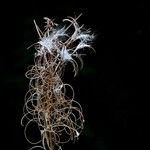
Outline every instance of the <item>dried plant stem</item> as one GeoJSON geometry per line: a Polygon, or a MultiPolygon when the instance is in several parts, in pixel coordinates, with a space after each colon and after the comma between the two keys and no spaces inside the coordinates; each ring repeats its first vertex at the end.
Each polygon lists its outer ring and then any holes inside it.
{"type": "Polygon", "coordinates": [[[80,51],[84,48],[91,48],[90,44],[94,37],[94,36],[90,34],[89,30],[84,30],[78,25],[76,21],[80,16],[76,18],[69,17],[63,21],[67,21],[72,24],[67,27],[58,27],[53,21],[46,17],[46,25],[43,33],[37,25],[35,21],[34,22],[40,41],[35,44],[36,51],[34,60],[35,64],[31,66],[26,73],[26,77],[30,79],[29,86],[29,90],[25,96],[24,115],[22,118],[21,123],[23,126],[25,123],[25,131],[24,129],[25,136],[28,142],[35,144],[30,150],[34,149],[39,148],[46,150],[61,150],[61,144],[67,143],[71,140],[73,141],[77,140],[83,128],[84,120],[82,109],[79,103],[74,100],[74,91],[72,86],[68,84],[63,82],[61,78],[63,73],[63,70],[67,63],[71,63],[73,67],[74,74],[77,75],[79,69],[78,64],[75,60],[75,58],[79,59],[83,66],[81,55],[83,55],[80,51]],[[32,123],[36,123],[40,132],[41,137],[42,138],[35,142],[31,141],[31,140],[27,133],[28,128],[30,127],[32,123]],[[71,29],[71,25],[74,29],[72,34],[67,30],[71,29]],[[67,93],[69,91],[73,94],[69,97],[67,93]],[[41,146],[36,145],[37,144],[41,144],[41,146]]]}

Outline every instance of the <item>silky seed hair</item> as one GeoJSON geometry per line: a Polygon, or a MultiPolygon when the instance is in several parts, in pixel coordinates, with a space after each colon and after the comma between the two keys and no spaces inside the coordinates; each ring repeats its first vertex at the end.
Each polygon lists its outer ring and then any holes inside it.
{"type": "MultiPolygon", "coordinates": [[[[36,51],[34,57],[34,65],[30,65],[25,75],[29,80],[29,89],[25,96],[25,102],[23,110],[23,116],[21,120],[21,123],[24,128],[24,134],[27,141],[33,145],[30,150],[34,149],[55,150],[62,150],[61,145],[70,141],[76,141],[79,137],[82,131],[84,122],[84,118],[82,108],[80,104],[75,100],[73,87],[69,84],[63,83],[62,78],[64,70],[69,62],[72,66],[75,77],[79,70],[83,65],[82,55],[85,55],[84,50],[94,49],[91,46],[94,36],[90,30],[86,30],[82,24],[80,27],[76,20],[81,16],[80,14],[77,18],[68,17],[63,20],[64,26],[60,26],[50,19],[46,17],[44,18],[45,22],[44,31],[40,29],[35,20],[34,21],[35,27],[38,34],[39,38],[38,42],[34,44],[34,46],[36,51]],[[28,134],[28,129],[32,127],[33,123],[37,125],[40,134],[40,138],[38,141],[34,141],[28,134]],[[66,94],[69,90],[69,96],[66,94]]],[[[34,131],[34,127],[32,130],[34,131]]]]}

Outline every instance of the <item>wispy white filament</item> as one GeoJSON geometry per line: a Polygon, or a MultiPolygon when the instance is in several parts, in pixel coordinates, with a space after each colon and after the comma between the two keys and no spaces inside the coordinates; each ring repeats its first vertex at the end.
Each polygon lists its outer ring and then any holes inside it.
{"type": "MultiPolygon", "coordinates": [[[[54,58],[57,59],[61,58],[64,62],[69,61],[73,62],[71,63],[75,63],[75,59],[74,61],[72,61],[75,57],[79,58],[81,54],[81,53],[79,50],[86,48],[91,48],[91,42],[93,41],[94,37],[94,35],[91,35],[89,30],[85,30],[82,28],[83,26],[80,27],[76,21],[76,19],[70,17],[66,19],[63,20],[70,23],[71,23],[70,27],[62,27],[51,28],[51,30],[48,30],[43,33],[43,35],[40,34],[40,38],[41,37],[39,42],[37,42],[39,45],[37,49],[37,55],[44,55],[44,53],[49,53],[56,57],[54,58]],[[72,34],[70,35],[71,30],[70,32],[69,28],[71,28],[72,25],[74,28],[74,30],[72,34]]],[[[77,64],[72,65],[75,67],[76,65],[77,64]]],[[[40,31],[37,32],[40,33],[40,31]]],[[[76,68],[73,69],[76,70],[76,68]]],[[[37,29],[39,29],[38,27],[37,29]]]]}

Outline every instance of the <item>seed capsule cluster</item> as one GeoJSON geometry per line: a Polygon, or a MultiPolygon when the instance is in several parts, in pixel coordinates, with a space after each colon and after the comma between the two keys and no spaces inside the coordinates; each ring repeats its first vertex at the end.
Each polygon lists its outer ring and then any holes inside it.
{"type": "Polygon", "coordinates": [[[65,67],[67,63],[71,63],[73,67],[74,74],[76,75],[79,69],[78,64],[76,60],[80,60],[82,67],[83,63],[81,56],[83,55],[83,48],[91,48],[91,43],[94,37],[95,36],[91,35],[89,30],[85,30],[83,27],[78,25],[77,20],[79,17],[75,18],[69,17],[63,21],[70,24],[66,27],[59,27],[58,25],[48,18],[44,18],[46,22],[46,26],[42,32],[34,20],[35,26],[39,36],[39,41],[35,44],[34,44],[36,51],[34,59],[34,65],[30,66],[27,71],[25,75],[30,80],[29,85],[29,90],[25,96],[24,115],[22,118],[21,123],[25,126],[24,133],[27,141],[35,145],[29,150],[38,148],[46,150],[50,150],[61,149],[61,144],[68,142],[71,140],[74,141],[78,138],[83,128],[84,120],[82,109],[80,105],[74,98],[74,91],[72,86],[66,83],[63,83],[62,78],[65,67]],[[27,131],[33,123],[37,124],[40,134],[41,138],[37,141],[32,141],[30,137],[28,136],[27,131]],[[69,91],[69,97],[67,92],[69,91]]]}

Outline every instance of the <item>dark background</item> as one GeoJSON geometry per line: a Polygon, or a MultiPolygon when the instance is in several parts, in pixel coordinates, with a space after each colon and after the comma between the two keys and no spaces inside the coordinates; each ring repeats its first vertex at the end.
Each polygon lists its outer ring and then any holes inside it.
{"type": "Polygon", "coordinates": [[[123,150],[145,149],[147,144],[146,139],[147,130],[146,125],[146,118],[144,113],[146,100],[139,98],[138,90],[140,87],[141,78],[142,78],[140,69],[142,68],[141,63],[143,58],[142,54],[150,48],[149,40],[150,34],[150,26],[149,22],[150,16],[150,5],[141,2],[137,3],[104,2],[90,1],[60,1],[44,0],[42,1],[32,1],[8,2],[1,4],[1,25],[0,72],[1,84],[0,88],[1,94],[0,104],[1,110],[0,124],[2,125],[1,130],[1,142],[4,150],[10,149],[27,150],[31,145],[24,139],[23,128],[20,124],[20,120],[22,116],[22,110],[24,102],[24,96],[28,89],[28,81],[24,75],[27,69],[27,66],[33,64],[34,49],[27,50],[26,48],[38,40],[38,36],[33,23],[34,18],[41,26],[43,22],[43,17],[55,18],[56,22],[60,23],[64,17],[77,15],[83,13],[79,20],[79,24],[85,24],[85,27],[90,28],[97,35],[93,45],[97,54],[89,53],[84,59],[84,67],[74,79],[72,74],[68,75],[66,71],[64,82],[68,82],[73,86],[76,93],[76,100],[79,101],[83,108],[85,119],[85,127],[78,141],[74,144],[65,144],[63,147],[64,150],[86,149],[87,150],[109,150],[114,149],[123,150]]]}

